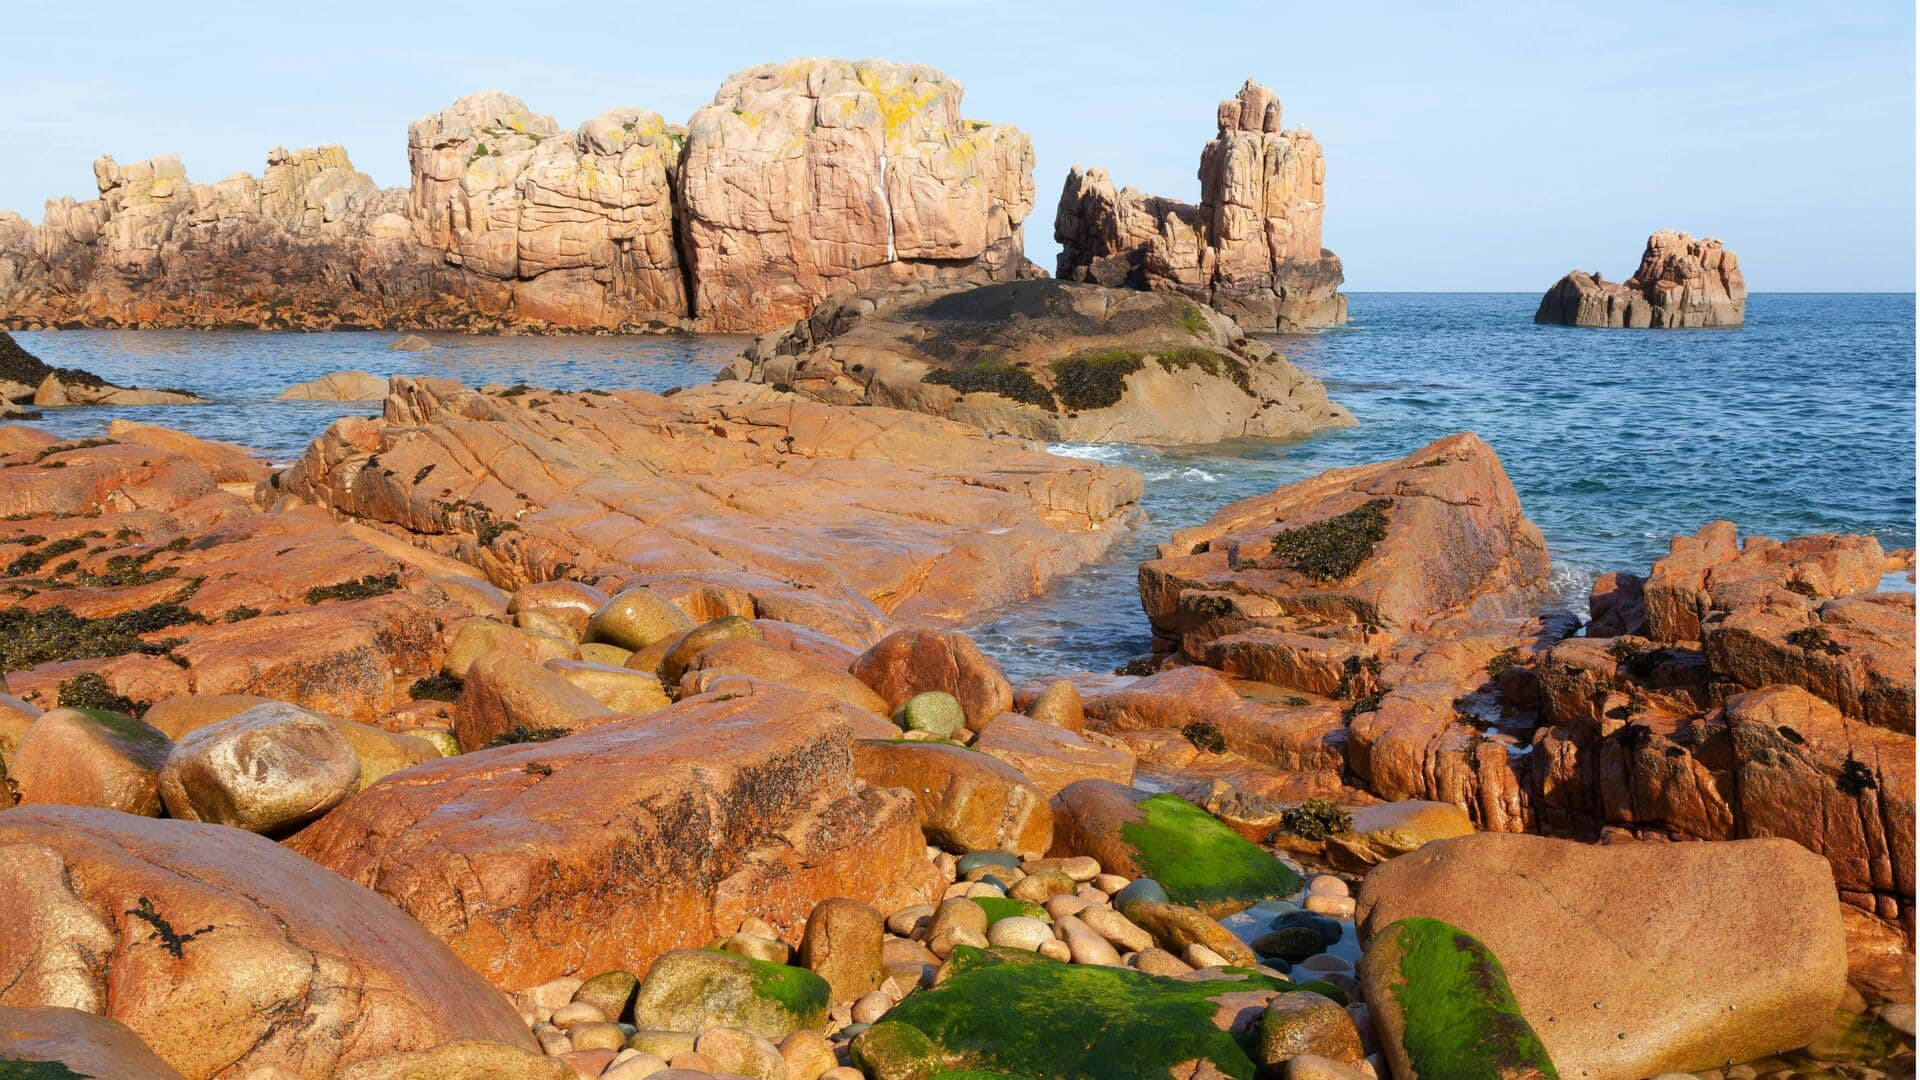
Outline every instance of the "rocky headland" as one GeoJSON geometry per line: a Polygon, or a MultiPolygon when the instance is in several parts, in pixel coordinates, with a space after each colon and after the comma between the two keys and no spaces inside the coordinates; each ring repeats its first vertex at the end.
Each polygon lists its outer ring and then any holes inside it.
{"type": "Polygon", "coordinates": [[[1322,246],[1326,162],[1320,144],[1304,129],[1282,129],[1282,104],[1273,92],[1249,79],[1235,97],[1219,103],[1217,135],[1203,147],[1199,171],[1201,194],[1198,206],[1115,186],[1105,169],[1074,167],[1066,180],[1056,214],[1054,235],[1062,246],[1057,273],[1063,279],[1178,293],[1222,311],[1248,329],[1292,331],[1345,323],[1348,301],[1338,290],[1344,276],[1339,258],[1322,246]]]}
{"type": "Polygon", "coordinates": [[[1637,271],[1623,283],[1606,282],[1598,272],[1571,271],[1547,291],[1537,311],[1535,322],[1595,328],[1674,328],[1742,326],[1747,289],[1735,255],[1714,238],[1696,240],[1686,233],[1663,229],[1650,236],[1637,271]]]}
{"type": "Polygon", "coordinates": [[[121,165],[108,156],[94,163],[98,198],[50,200],[40,226],[0,211],[0,325],[316,329],[367,327],[456,329],[765,331],[803,316],[828,293],[919,281],[991,281],[1039,274],[1022,255],[1022,225],[1033,204],[1032,153],[1027,136],[1013,127],[962,118],[962,84],[925,65],[804,59],[739,71],[682,128],[643,108],[615,108],[569,130],[497,90],[471,95],[408,127],[409,188],[381,189],[336,146],[270,152],[264,173],[193,184],[175,155],[121,165]]]}
{"type": "Polygon", "coordinates": [[[952,418],[990,431],[1050,441],[1164,444],[1209,443],[1237,437],[1299,437],[1355,422],[1346,410],[1328,401],[1324,387],[1264,344],[1243,334],[1231,319],[1176,294],[1112,289],[1055,280],[1032,280],[977,286],[945,286],[831,299],[790,328],[763,336],[723,374],[833,404],[874,404],[952,418]]]}
{"type": "Polygon", "coordinates": [[[0,765],[0,1044],[0,1064],[57,1061],[96,1075],[902,1080],[964,1075],[1236,1077],[1882,1077],[1913,1069],[1914,599],[1878,586],[1912,561],[1865,536],[1741,537],[1725,522],[1680,538],[1646,573],[1603,576],[1584,625],[1549,599],[1547,550],[1490,446],[1470,433],[1233,504],[1170,537],[1139,575],[1156,650],[1115,672],[1062,672],[1017,687],[961,628],[1095,559],[1135,522],[1140,476],[843,391],[854,362],[833,344],[835,369],[810,392],[736,379],[659,396],[391,379],[380,417],[340,419],[279,472],[245,450],[135,423],[80,442],[0,424],[0,765]]]}

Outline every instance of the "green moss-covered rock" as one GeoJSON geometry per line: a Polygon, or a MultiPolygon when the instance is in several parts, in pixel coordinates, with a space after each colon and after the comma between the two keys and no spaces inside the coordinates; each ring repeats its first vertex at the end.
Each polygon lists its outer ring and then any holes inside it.
{"type": "Polygon", "coordinates": [[[1003,918],[1016,917],[1032,918],[1051,923],[1051,917],[1045,908],[1039,904],[1024,900],[1002,897],[975,897],[970,898],[987,913],[989,926],[1003,918]]]}
{"type": "Polygon", "coordinates": [[[1388,925],[1372,939],[1359,967],[1362,983],[1395,1077],[1458,1080],[1557,1080],[1558,1074],[1538,1036],[1520,1012],[1499,961],[1481,941],[1452,925],[1432,918],[1406,918],[1388,925]]]}
{"type": "Polygon", "coordinates": [[[966,719],[963,706],[956,697],[943,691],[925,691],[912,696],[898,710],[896,721],[904,730],[925,732],[943,739],[950,739],[964,727],[966,719]]]}
{"type": "Polygon", "coordinates": [[[1296,989],[1284,981],[1247,971],[1210,981],[1180,981],[1122,968],[1040,962],[1009,963],[987,951],[960,946],[948,960],[946,980],[937,988],[913,994],[853,1041],[853,1060],[875,1080],[931,1080],[962,1075],[1012,1076],[1051,1080],[1170,1076],[1183,1064],[1205,1060],[1225,1075],[1250,1080],[1255,1074],[1250,1030],[1237,1035],[1221,1029],[1219,999],[1251,992],[1275,995],[1296,989]]]}
{"type": "Polygon", "coordinates": [[[832,993],[826,980],[810,971],[711,949],[673,950],[659,958],[639,986],[633,1004],[634,1024],[641,1028],[698,1033],[713,1027],[735,1027],[749,1030],[776,1041],[801,1028],[817,1028],[824,1024],[832,993]]]}
{"type": "Polygon", "coordinates": [[[1263,900],[1285,898],[1302,888],[1301,875],[1203,810],[1173,794],[1157,794],[1138,803],[1142,820],[1121,826],[1121,837],[1136,853],[1135,861],[1144,873],[1160,884],[1172,902],[1193,906],[1214,915],[1231,913],[1263,900]]]}

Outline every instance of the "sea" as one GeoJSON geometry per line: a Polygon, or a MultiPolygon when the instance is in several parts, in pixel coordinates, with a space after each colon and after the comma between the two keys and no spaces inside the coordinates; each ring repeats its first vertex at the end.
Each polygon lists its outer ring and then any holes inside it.
{"type": "MultiPolygon", "coordinates": [[[[1497,450],[1530,518],[1541,527],[1553,556],[1555,589],[1568,606],[1581,611],[1594,576],[1617,569],[1643,573],[1677,535],[1719,518],[1775,538],[1826,531],[1872,533],[1890,550],[1915,544],[1915,296],[1908,294],[1758,294],[1749,296],[1745,326],[1730,329],[1600,330],[1535,325],[1536,294],[1356,293],[1345,327],[1268,339],[1355,414],[1360,426],[1293,441],[1249,440],[1175,450],[1124,445],[1055,445],[1055,453],[1129,465],[1145,476],[1147,519],[1104,557],[1040,597],[984,616],[968,629],[1016,680],[1079,670],[1105,671],[1148,649],[1148,629],[1138,601],[1136,569],[1173,530],[1204,520],[1222,505],[1334,468],[1397,458],[1449,433],[1474,430],[1497,450]]],[[[85,368],[116,383],[188,389],[212,400],[203,406],[48,410],[40,425],[65,437],[97,435],[116,417],[159,423],[291,461],[335,418],[374,410],[371,403],[282,402],[275,399],[286,386],[338,370],[441,375],[473,385],[522,383],[559,389],[665,389],[702,383],[748,343],[742,337],[475,336],[424,334],[436,347],[422,352],[392,351],[396,333],[369,331],[313,333],[83,330],[16,333],[21,345],[53,365],[85,368]]]]}

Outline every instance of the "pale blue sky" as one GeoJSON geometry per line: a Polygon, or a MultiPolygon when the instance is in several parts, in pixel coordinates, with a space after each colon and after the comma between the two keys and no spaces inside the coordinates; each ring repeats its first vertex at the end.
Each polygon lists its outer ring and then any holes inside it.
{"type": "Polygon", "coordinates": [[[405,124],[470,91],[498,86],[570,126],[611,106],[640,105],[682,123],[731,70],[794,56],[878,57],[936,65],[965,83],[967,115],[1021,126],[1036,144],[1038,204],[1028,222],[1028,254],[1051,270],[1053,207],[1070,164],[1104,165],[1120,183],[1192,201],[1199,148],[1212,133],[1215,103],[1252,75],[1282,95],[1288,124],[1314,130],[1329,156],[1326,243],[1344,258],[1350,290],[1541,290],[1574,265],[1624,277],[1651,229],[1669,226],[1722,237],[1739,255],[1756,291],[1914,288],[1914,6],[1910,3],[1311,3],[1205,4],[884,0],[825,3],[466,3],[189,4],[7,0],[0,98],[0,205],[38,220],[45,197],[93,195],[90,161],[102,152],[124,161],[172,150],[199,182],[262,168],[268,147],[344,143],[357,165],[388,186],[406,183],[405,124]]]}

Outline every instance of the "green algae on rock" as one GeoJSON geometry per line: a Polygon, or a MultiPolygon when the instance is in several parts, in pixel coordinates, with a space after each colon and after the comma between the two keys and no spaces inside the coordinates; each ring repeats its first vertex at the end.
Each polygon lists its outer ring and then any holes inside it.
{"type": "Polygon", "coordinates": [[[988,951],[959,946],[948,960],[946,979],[939,987],[909,995],[880,1022],[854,1038],[853,1061],[877,1080],[927,1080],[967,1075],[1018,1076],[1039,1080],[1187,1075],[1178,1068],[1208,1061],[1223,1075],[1252,1080],[1251,1028],[1236,1033],[1220,1028],[1241,1010],[1222,1008],[1222,999],[1258,994],[1273,996],[1298,988],[1283,980],[1232,968],[1218,980],[1186,981],[1150,975],[1130,969],[1051,962],[1010,962],[988,951]]]}
{"type": "Polygon", "coordinates": [[[977,896],[969,898],[986,912],[989,926],[1005,918],[1018,917],[1034,918],[1051,924],[1052,918],[1042,905],[1030,901],[1004,897],[977,896]]]}
{"type": "Polygon", "coordinates": [[[1158,882],[1173,902],[1196,907],[1212,915],[1229,913],[1266,899],[1284,898],[1298,891],[1304,883],[1298,873],[1203,810],[1178,796],[1163,793],[1151,796],[1137,804],[1143,819],[1121,826],[1121,837],[1136,851],[1136,861],[1145,875],[1158,882]]]}
{"type": "Polygon", "coordinates": [[[633,1023],[642,1028],[698,1033],[712,1027],[739,1027],[777,1041],[802,1028],[820,1028],[826,1020],[832,990],[826,980],[810,971],[713,949],[678,949],[657,959],[640,985],[633,1002],[633,1023]]]}
{"type": "Polygon", "coordinates": [[[1370,943],[1358,969],[1394,1075],[1405,1080],[1557,1080],[1557,1072],[1536,1032],[1522,1015],[1498,959],[1480,940],[1440,919],[1404,918],[1385,927],[1370,943]]]}

